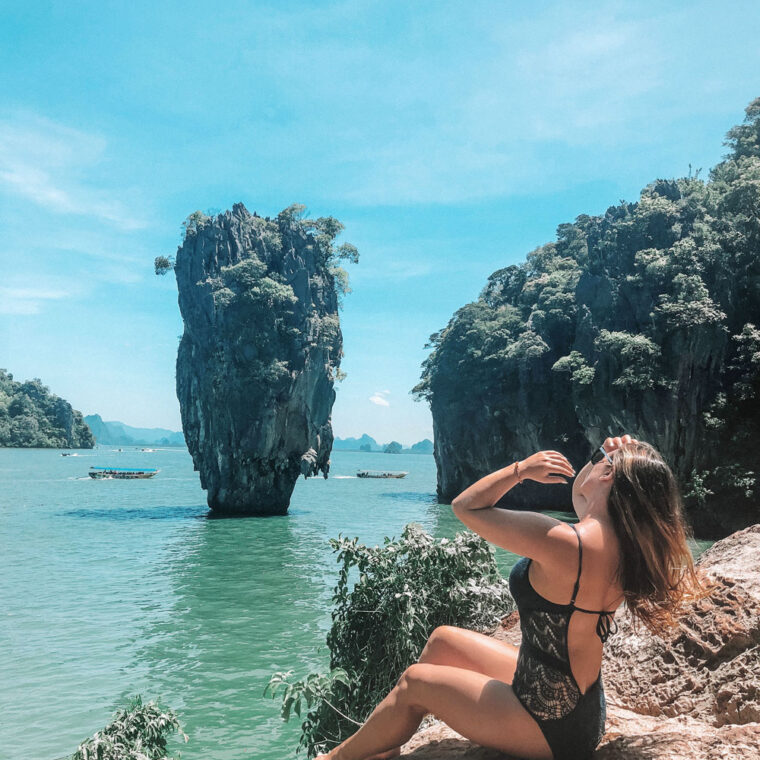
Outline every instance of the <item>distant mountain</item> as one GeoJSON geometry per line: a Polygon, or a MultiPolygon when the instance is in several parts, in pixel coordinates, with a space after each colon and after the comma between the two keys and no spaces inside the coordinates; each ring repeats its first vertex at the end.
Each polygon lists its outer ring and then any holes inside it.
{"type": "Polygon", "coordinates": [[[84,420],[89,427],[98,444],[113,445],[147,445],[170,446],[186,446],[183,433],[160,428],[136,428],[117,421],[103,421],[99,414],[85,416],[84,420]]]}
{"type": "MultiPolygon", "coordinates": [[[[383,452],[389,444],[378,444],[376,440],[367,434],[363,434],[360,438],[351,437],[345,439],[335,438],[333,444],[333,450],[358,451],[383,452]]],[[[433,454],[433,442],[427,438],[407,448],[401,448],[402,453],[429,454],[433,454]]]]}
{"type": "Polygon", "coordinates": [[[333,450],[372,451],[382,451],[383,447],[376,442],[373,438],[364,433],[359,439],[352,437],[344,439],[335,437],[333,444],[333,450]],[[369,449],[365,448],[369,445],[369,449]]]}

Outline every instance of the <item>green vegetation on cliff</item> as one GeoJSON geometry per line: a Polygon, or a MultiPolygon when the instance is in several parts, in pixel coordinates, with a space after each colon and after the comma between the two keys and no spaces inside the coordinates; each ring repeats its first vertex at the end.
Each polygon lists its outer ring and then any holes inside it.
{"type": "Polygon", "coordinates": [[[229,211],[213,216],[195,212],[185,221],[183,241],[174,259],[160,258],[154,263],[157,274],[174,270],[184,328],[177,355],[177,390],[185,437],[211,508],[229,514],[285,514],[298,476],[328,474],[332,441],[331,412],[335,397],[334,383],[344,377],[339,367],[343,353],[339,316],[340,299],[348,292],[348,277],[339,263],[359,260],[354,245],[334,242],[344,226],[332,217],[304,219],[305,207],[294,203],[272,219],[250,212],[240,203],[229,211]]]}
{"type": "MultiPolygon", "coordinates": [[[[727,134],[728,156],[711,171],[707,182],[694,175],[674,180],[658,180],[644,188],[637,203],[622,202],[601,216],[582,215],[557,229],[557,240],[530,252],[526,262],[494,271],[478,300],[459,309],[446,327],[430,338],[431,351],[414,394],[430,401],[434,422],[439,497],[449,500],[477,478],[535,450],[560,447],[577,467],[606,436],[628,432],[657,446],[678,473],[696,531],[720,536],[749,524],[760,499],[760,464],[755,443],[760,435],[760,102],[759,98],[747,107],[745,121],[727,134]]],[[[517,505],[570,509],[569,488],[536,489],[531,485],[512,495],[517,505]]]]}
{"type": "Polygon", "coordinates": [[[37,378],[23,383],[14,381],[12,374],[0,369],[0,447],[41,448],[93,448],[95,441],[80,412],[73,410],[69,403],[55,395],[37,378]]]}
{"type": "Polygon", "coordinates": [[[332,627],[326,639],[330,654],[330,673],[312,674],[300,681],[291,682],[291,672],[274,674],[267,689],[275,696],[282,695],[282,717],[287,721],[293,713],[303,718],[301,744],[311,756],[334,747],[357,729],[395,684],[405,669],[417,660],[432,631],[440,625],[453,625],[479,630],[491,629],[513,606],[507,582],[500,576],[491,546],[472,532],[459,533],[454,539],[435,540],[418,526],[409,524],[397,542],[387,538],[383,547],[368,547],[345,538],[330,541],[341,569],[333,597],[332,627]]]}

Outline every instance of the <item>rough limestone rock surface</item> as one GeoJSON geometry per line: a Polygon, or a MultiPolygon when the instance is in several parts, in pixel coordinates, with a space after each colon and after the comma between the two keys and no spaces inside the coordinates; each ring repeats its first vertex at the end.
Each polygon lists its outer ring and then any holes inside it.
{"type": "MultiPolygon", "coordinates": [[[[600,760],[757,760],[760,756],[760,563],[760,523],[732,535],[712,546],[698,561],[715,585],[710,596],[692,606],[680,620],[677,629],[665,640],[642,631],[634,632],[626,610],[617,612],[618,632],[607,642],[602,675],[608,703],[606,734],[594,756],[600,760]]],[[[509,756],[474,745],[439,721],[422,729],[403,747],[402,756],[423,760],[446,760],[451,757],[469,760],[495,760],[509,756]]],[[[494,637],[520,645],[519,616],[516,612],[505,618],[494,637]]]]}
{"type": "Polygon", "coordinates": [[[214,219],[196,213],[186,224],[186,236],[174,263],[184,328],[178,352],[176,379],[185,437],[211,508],[219,513],[246,514],[285,514],[298,475],[328,474],[332,443],[331,412],[335,396],[333,385],[342,353],[342,338],[338,318],[338,296],[329,254],[332,240],[283,211],[274,221],[251,213],[240,203],[214,219]]]}
{"type": "MultiPolygon", "coordinates": [[[[444,328],[431,336],[421,379],[413,391],[431,402],[439,499],[447,502],[484,475],[540,450],[560,450],[578,470],[606,437],[627,433],[654,446],[671,466],[680,485],[689,518],[697,534],[719,539],[754,522],[760,497],[760,462],[755,445],[760,431],[760,97],[747,106],[745,122],[729,130],[725,144],[733,148],[704,181],[693,177],[655,181],[643,188],[637,202],[622,202],[599,215],[582,214],[557,228],[556,239],[528,253],[525,261],[492,272],[478,299],[459,308],[444,328]]],[[[504,505],[533,509],[571,510],[571,486],[529,482],[505,494],[504,505]]]]}

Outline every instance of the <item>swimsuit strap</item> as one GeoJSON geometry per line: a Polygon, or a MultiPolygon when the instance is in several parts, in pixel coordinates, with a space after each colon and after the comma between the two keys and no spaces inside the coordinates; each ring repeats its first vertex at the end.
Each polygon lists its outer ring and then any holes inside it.
{"type": "Polygon", "coordinates": [[[579,564],[577,577],[573,591],[572,598],[569,605],[575,607],[575,602],[579,588],[579,586],[582,568],[582,544],[580,536],[574,524],[570,524],[578,539],[579,557],[579,564]]]}
{"type": "Polygon", "coordinates": [[[588,610],[575,606],[575,600],[578,592],[582,566],[582,545],[581,538],[575,526],[576,525],[570,524],[578,539],[579,547],[579,563],[578,576],[574,588],[570,605],[574,610],[590,614],[596,614],[600,616],[597,624],[596,631],[603,644],[607,639],[611,633],[617,632],[617,624],[614,620],[615,610],[611,611],[604,611],[588,610]],[[615,626],[614,631],[611,631],[611,625],[615,626]]]}

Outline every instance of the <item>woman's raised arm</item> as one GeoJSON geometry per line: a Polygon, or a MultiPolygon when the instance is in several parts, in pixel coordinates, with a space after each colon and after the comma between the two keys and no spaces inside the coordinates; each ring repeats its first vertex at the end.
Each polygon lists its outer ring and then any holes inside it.
{"type": "Polygon", "coordinates": [[[516,484],[526,478],[545,483],[566,483],[576,474],[568,460],[556,451],[541,451],[524,460],[485,476],[464,491],[451,502],[455,514],[466,526],[491,543],[523,556],[550,563],[565,554],[566,549],[577,551],[574,534],[559,520],[537,512],[494,509],[493,505],[516,484]]]}
{"type": "Polygon", "coordinates": [[[473,510],[491,507],[498,502],[500,498],[519,482],[526,478],[544,483],[567,483],[576,473],[569,461],[559,452],[549,450],[537,452],[531,456],[483,477],[460,494],[451,503],[459,517],[458,510],[473,510]]]}

